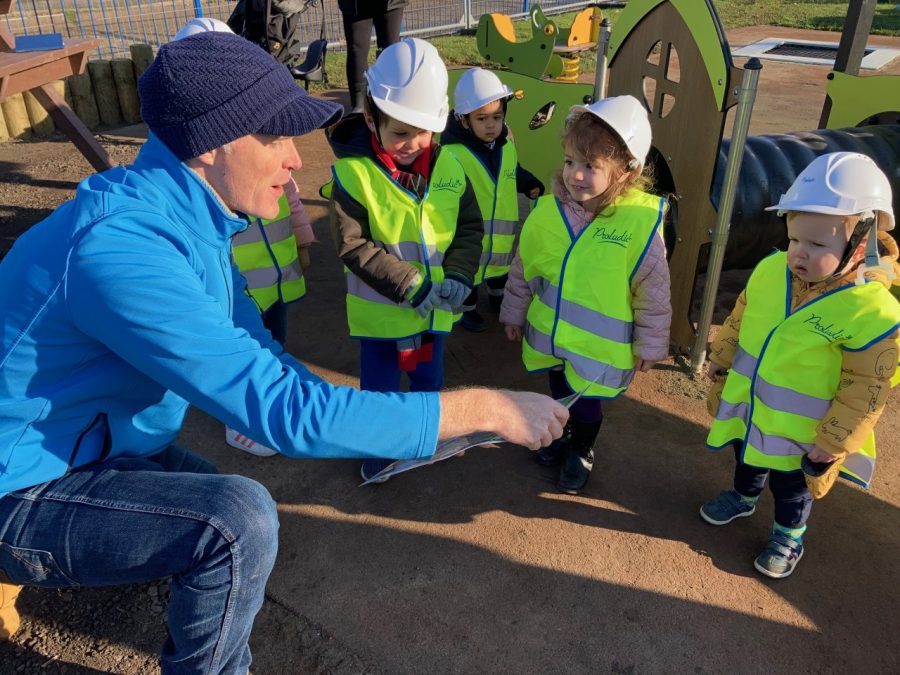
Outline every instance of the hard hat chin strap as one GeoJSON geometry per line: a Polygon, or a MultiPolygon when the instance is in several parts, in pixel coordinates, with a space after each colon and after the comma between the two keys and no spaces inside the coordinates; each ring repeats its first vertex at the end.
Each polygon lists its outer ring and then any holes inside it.
{"type": "MultiPolygon", "coordinates": [[[[871,230],[875,233],[874,228],[877,222],[876,218],[871,217],[863,217],[855,226],[853,231],[850,236],[842,257],[836,269],[834,277],[840,275],[848,264],[853,254],[866,234],[871,230]]],[[[877,256],[877,240],[876,243],[876,265],[878,261],[877,256]]],[[[877,239],[877,236],[871,236],[870,241],[877,239]]]]}

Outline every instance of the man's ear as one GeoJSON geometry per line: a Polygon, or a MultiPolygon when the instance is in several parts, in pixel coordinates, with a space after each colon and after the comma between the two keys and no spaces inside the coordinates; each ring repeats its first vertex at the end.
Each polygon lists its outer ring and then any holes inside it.
{"type": "Polygon", "coordinates": [[[186,165],[192,168],[211,168],[215,164],[217,149],[215,149],[203,153],[196,157],[185,161],[186,165]]]}
{"type": "Polygon", "coordinates": [[[372,116],[368,111],[364,111],[364,119],[367,126],[372,133],[377,133],[374,120],[372,116]]]}

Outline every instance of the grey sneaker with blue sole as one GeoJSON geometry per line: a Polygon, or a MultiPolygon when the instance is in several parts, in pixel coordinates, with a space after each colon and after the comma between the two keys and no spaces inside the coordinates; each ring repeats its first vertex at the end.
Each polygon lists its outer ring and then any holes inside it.
{"type": "Polygon", "coordinates": [[[700,515],[707,522],[714,525],[725,525],[738,518],[751,516],[755,511],[755,504],[746,504],[736,490],[728,490],[720,493],[718,497],[703,504],[700,509],[700,515]]]}
{"type": "Polygon", "coordinates": [[[802,542],[780,532],[773,532],[764,550],[754,561],[754,567],[762,574],[771,578],[780,579],[791,575],[804,553],[804,547],[802,542]]]}

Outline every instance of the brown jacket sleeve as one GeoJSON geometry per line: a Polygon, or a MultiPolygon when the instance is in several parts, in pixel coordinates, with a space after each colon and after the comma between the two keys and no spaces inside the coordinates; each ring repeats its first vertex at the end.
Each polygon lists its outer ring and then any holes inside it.
{"type": "Polygon", "coordinates": [[[709,360],[725,369],[731,368],[738,346],[738,336],[744,311],[746,307],[746,292],[744,289],[740,294],[732,311],[723,324],[710,348],[709,360]]]}
{"type": "Polygon", "coordinates": [[[896,331],[891,335],[884,338],[863,351],[845,351],[843,357],[841,379],[837,393],[828,411],[817,428],[816,445],[821,449],[840,458],[859,449],[874,427],[883,410],[890,391],[890,381],[897,367],[898,355],[898,336],[896,331]]]}
{"type": "Polygon", "coordinates": [[[460,199],[456,230],[455,235],[446,252],[443,265],[446,277],[463,281],[471,287],[474,282],[474,277],[480,264],[484,229],[482,216],[470,181],[466,178],[465,188],[460,199]]]}
{"type": "Polygon", "coordinates": [[[349,196],[334,180],[329,211],[329,221],[338,254],[346,267],[363,281],[381,294],[398,303],[403,302],[406,292],[414,282],[418,275],[417,269],[411,264],[398,258],[375,244],[372,239],[367,209],[349,196]]]}
{"type": "MultiPolygon", "coordinates": [[[[746,293],[744,289],[740,294],[732,311],[723,324],[710,348],[709,355],[710,362],[727,370],[732,366],[738,345],[738,336],[744,311],[746,307],[746,293]]],[[[721,396],[727,377],[721,373],[710,386],[707,395],[707,410],[711,416],[715,416],[721,400],[721,396]]]]}

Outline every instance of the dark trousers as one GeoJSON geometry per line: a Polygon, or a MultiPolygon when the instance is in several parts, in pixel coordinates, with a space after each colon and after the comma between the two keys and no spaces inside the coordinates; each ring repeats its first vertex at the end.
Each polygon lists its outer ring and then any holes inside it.
{"type": "MultiPolygon", "coordinates": [[[[570,408],[570,418],[573,423],[598,423],[603,421],[602,399],[581,397],[570,408]]],[[[549,385],[552,397],[556,399],[561,399],[574,393],[566,380],[564,370],[548,370],[549,385]]]]}
{"type": "Polygon", "coordinates": [[[356,2],[356,12],[343,11],[342,16],[347,47],[346,73],[350,95],[351,108],[361,108],[365,98],[367,85],[363,75],[368,66],[368,56],[372,31],[374,26],[378,53],[388,46],[398,41],[403,12],[402,8],[385,12],[386,1],[356,2]]]}
{"type": "Polygon", "coordinates": [[[262,313],[261,318],[264,326],[271,334],[274,340],[279,343],[282,347],[285,345],[287,333],[287,305],[283,302],[278,300],[268,309],[262,313]]]}
{"type": "Polygon", "coordinates": [[[811,510],[813,499],[808,490],[802,471],[786,472],[749,466],[741,461],[742,444],[735,442],[734,447],[736,462],[734,481],[734,489],[742,495],[749,497],[757,497],[763,490],[768,476],[770,489],[774,497],[776,523],[784,527],[794,528],[803,526],[807,521],[811,510]]]}

